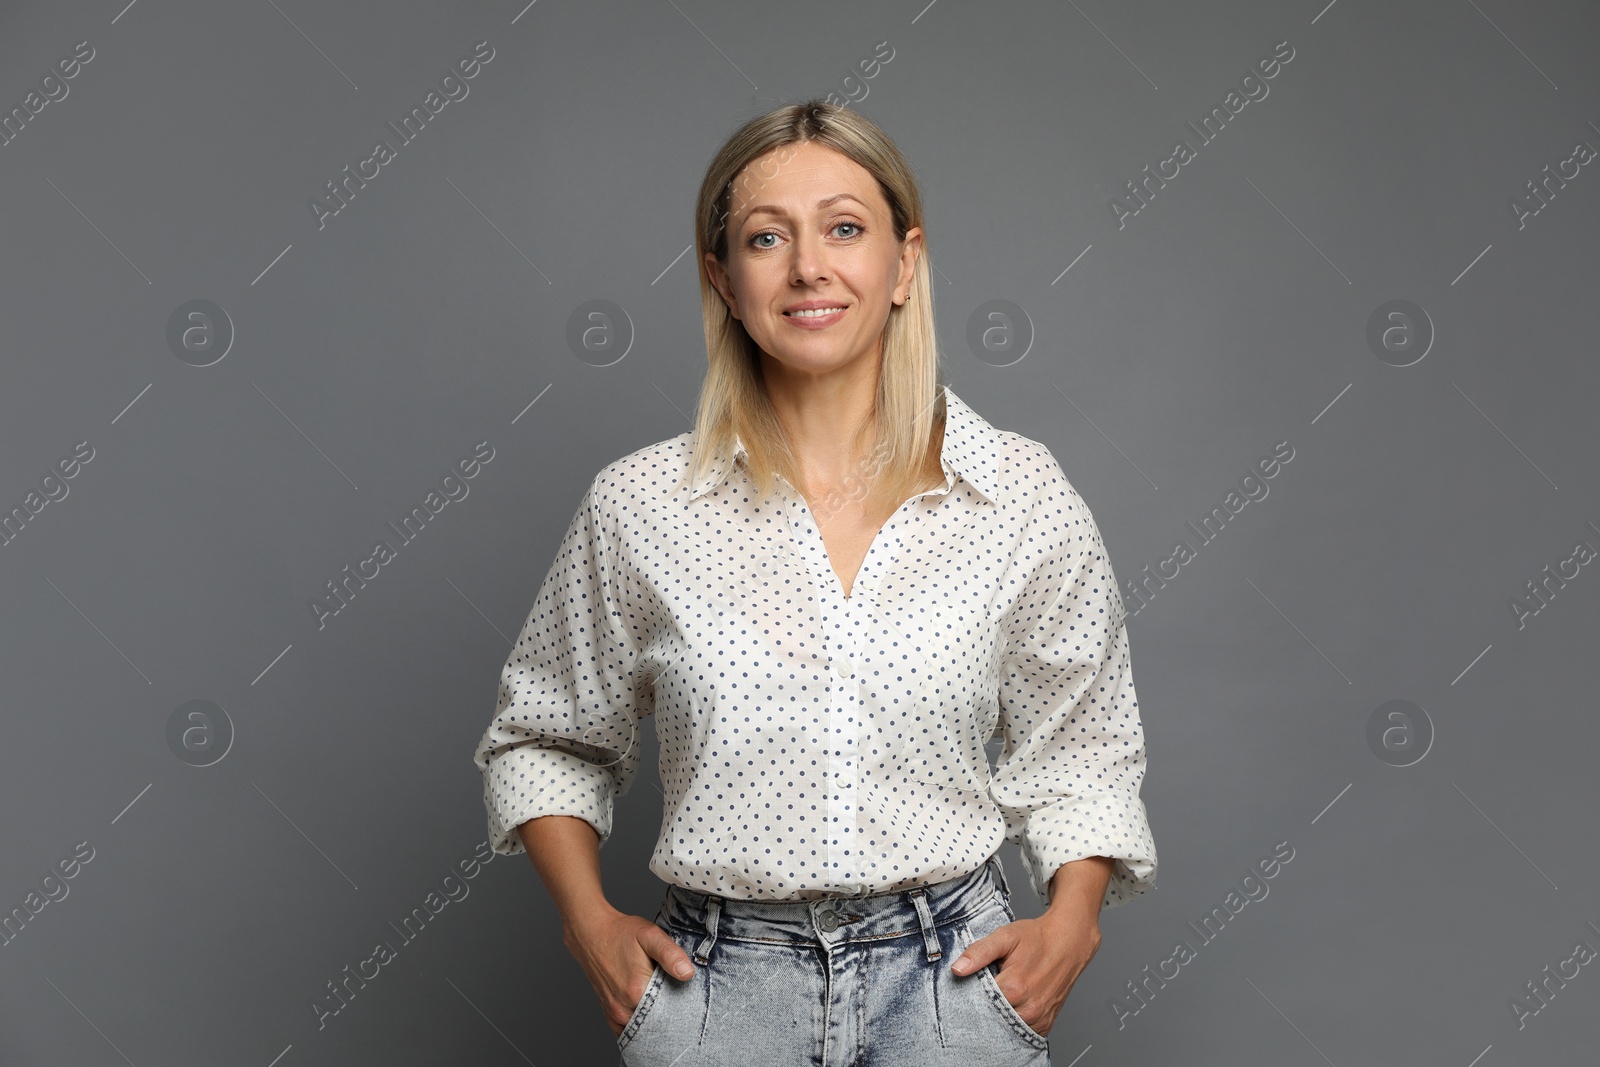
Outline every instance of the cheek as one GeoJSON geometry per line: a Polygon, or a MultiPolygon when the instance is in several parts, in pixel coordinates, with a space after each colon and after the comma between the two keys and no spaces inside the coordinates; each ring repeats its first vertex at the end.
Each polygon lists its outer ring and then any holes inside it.
{"type": "Polygon", "coordinates": [[[741,302],[752,307],[772,302],[775,296],[786,284],[786,275],[780,267],[770,263],[744,264],[730,274],[730,281],[741,302]]]}

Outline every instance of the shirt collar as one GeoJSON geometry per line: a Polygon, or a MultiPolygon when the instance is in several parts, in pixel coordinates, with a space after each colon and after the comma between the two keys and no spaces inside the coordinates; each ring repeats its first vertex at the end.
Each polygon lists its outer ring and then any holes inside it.
{"type": "MultiPolygon", "coordinates": [[[[967,405],[946,385],[944,389],[946,404],[946,423],[941,449],[941,466],[949,474],[958,475],[991,503],[998,502],[998,456],[1002,446],[1001,433],[967,405]]],[[[748,455],[741,437],[736,434],[732,457],[706,473],[691,489],[690,501],[720,485],[729,475],[736,464],[748,455]]]]}

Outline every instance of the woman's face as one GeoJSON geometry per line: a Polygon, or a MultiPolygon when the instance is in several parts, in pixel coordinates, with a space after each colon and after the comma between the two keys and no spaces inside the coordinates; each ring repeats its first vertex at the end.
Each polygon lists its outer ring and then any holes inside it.
{"type": "Polygon", "coordinates": [[[762,351],[792,373],[821,377],[858,362],[878,359],[881,337],[891,306],[907,299],[921,240],[921,228],[912,228],[903,243],[895,238],[890,207],[868,170],[827,146],[808,142],[786,145],[752,161],[735,181],[728,214],[728,261],[725,267],[710,253],[704,262],[713,284],[762,351]],[[799,316],[801,307],[833,309],[799,316]]]}

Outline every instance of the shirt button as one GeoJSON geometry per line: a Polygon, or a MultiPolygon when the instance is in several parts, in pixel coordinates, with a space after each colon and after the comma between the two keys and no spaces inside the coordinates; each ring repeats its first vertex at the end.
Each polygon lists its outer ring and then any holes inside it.
{"type": "Polygon", "coordinates": [[[848,658],[841,658],[835,662],[835,669],[840,678],[847,680],[853,677],[854,671],[854,667],[853,660],[848,658]]]}
{"type": "Polygon", "coordinates": [[[829,908],[818,913],[817,918],[817,923],[822,930],[830,933],[837,929],[840,924],[840,915],[829,908]]]}

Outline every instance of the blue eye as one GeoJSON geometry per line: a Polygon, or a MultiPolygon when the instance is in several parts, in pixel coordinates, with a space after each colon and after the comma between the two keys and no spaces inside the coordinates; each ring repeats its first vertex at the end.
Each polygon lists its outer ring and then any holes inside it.
{"type": "MultiPolygon", "coordinates": [[[[749,237],[747,244],[760,250],[771,250],[774,245],[758,245],[756,242],[765,237],[779,237],[774,231],[761,231],[749,237]]],[[[856,232],[845,236],[853,239],[865,231],[865,227],[861,224],[853,221],[842,221],[835,224],[831,229],[836,230],[842,227],[849,227],[856,232]]]]}

